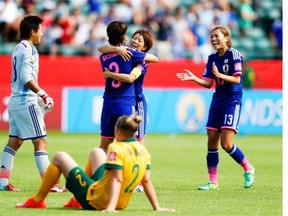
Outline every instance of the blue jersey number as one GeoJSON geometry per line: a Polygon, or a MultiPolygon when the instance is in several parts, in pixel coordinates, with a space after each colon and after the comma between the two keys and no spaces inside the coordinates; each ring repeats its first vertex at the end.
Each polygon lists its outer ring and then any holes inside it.
{"type": "Polygon", "coordinates": [[[13,64],[12,62],[13,66],[13,73],[14,75],[13,82],[16,82],[17,80],[17,70],[16,66],[17,64],[17,60],[16,55],[13,59],[13,64]]]}

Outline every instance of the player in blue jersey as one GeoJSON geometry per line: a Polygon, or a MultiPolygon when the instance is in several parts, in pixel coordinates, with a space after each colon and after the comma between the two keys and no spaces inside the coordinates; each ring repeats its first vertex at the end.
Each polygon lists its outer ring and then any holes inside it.
{"type": "MultiPolygon", "coordinates": [[[[138,141],[142,142],[144,145],[144,139],[146,134],[147,112],[147,105],[145,97],[143,93],[143,85],[144,79],[147,71],[148,63],[144,61],[143,63],[136,65],[133,69],[130,74],[122,73],[115,73],[110,71],[106,68],[104,72],[104,76],[106,79],[109,78],[123,82],[130,83],[134,82],[135,93],[136,99],[136,105],[135,109],[136,113],[142,117],[142,121],[139,125],[138,130],[136,136],[138,141]]],[[[149,51],[153,45],[153,38],[151,33],[147,30],[140,29],[136,31],[132,35],[129,46],[140,51],[145,52],[149,51]]],[[[126,46],[119,47],[108,45],[106,45],[97,49],[103,53],[114,52],[118,52],[126,61],[131,57],[131,53],[128,51],[126,46]]],[[[135,192],[143,192],[143,187],[141,183],[136,187],[135,192]]],[[[158,62],[158,58],[155,58],[153,62],[158,62]]]]}
{"type": "Polygon", "coordinates": [[[254,183],[254,175],[255,169],[249,162],[240,149],[240,148],[233,144],[233,137],[238,131],[238,126],[242,103],[242,69],[243,61],[242,56],[238,50],[232,48],[232,43],[229,32],[225,27],[217,26],[211,30],[210,40],[213,47],[216,51],[208,57],[208,61],[205,70],[203,74],[202,79],[196,76],[190,70],[185,70],[185,73],[177,73],[177,77],[184,81],[193,81],[206,88],[211,88],[215,79],[216,85],[209,111],[208,121],[206,125],[208,140],[208,151],[206,159],[207,163],[209,178],[209,183],[198,188],[200,190],[219,190],[218,179],[218,168],[219,158],[218,147],[220,142],[222,148],[238,163],[244,168],[244,188],[250,188],[254,183]]]}
{"type": "MultiPolygon", "coordinates": [[[[109,78],[105,81],[105,89],[103,97],[103,105],[101,117],[101,140],[100,147],[106,150],[109,144],[113,142],[114,138],[114,127],[117,120],[119,116],[124,115],[132,115],[135,111],[135,107],[136,103],[135,96],[134,83],[126,83],[122,82],[109,78]]],[[[148,53],[144,53],[133,49],[128,49],[131,54],[131,58],[125,61],[117,52],[105,53],[100,56],[101,65],[104,72],[106,68],[115,73],[120,73],[118,72],[129,74],[132,70],[134,65],[140,64],[147,60],[148,61],[155,59],[154,55],[148,53]]],[[[126,40],[127,36],[126,37],[127,26],[124,22],[120,21],[112,21],[107,27],[107,32],[109,44],[113,46],[118,46],[125,45],[126,40]]]]}
{"type": "MultiPolygon", "coordinates": [[[[20,24],[20,34],[21,40],[16,46],[13,51],[11,61],[12,62],[11,87],[12,92],[10,96],[8,105],[9,123],[9,137],[7,145],[5,146],[2,154],[2,158],[0,178],[0,191],[19,191],[19,189],[14,188],[9,182],[14,162],[14,158],[18,149],[19,149],[25,140],[31,140],[34,146],[34,155],[36,164],[41,177],[43,176],[45,171],[49,164],[48,154],[46,150],[47,142],[46,136],[47,136],[44,120],[44,112],[48,112],[52,110],[54,104],[53,99],[38,85],[39,59],[39,54],[34,44],[40,44],[43,34],[41,24],[43,20],[37,16],[30,15],[23,18],[20,24]]],[[[65,189],[55,186],[50,190],[54,192],[63,192],[65,189]]]]}
{"type": "MultiPolygon", "coordinates": [[[[145,97],[143,93],[143,84],[145,76],[147,72],[148,62],[143,62],[143,63],[136,65],[133,69],[130,74],[120,73],[116,73],[110,72],[107,68],[104,72],[104,76],[107,80],[108,77],[121,82],[126,82],[130,83],[134,82],[135,93],[136,97],[136,113],[142,117],[142,121],[139,125],[137,135],[137,139],[143,143],[144,143],[145,133],[146,135],[147,111],[147,105],[145,97]]],[[[153,45],[153,37],[149,30],[140,29],[136,31],[132,35],[129,45],[130,47],[138,50],[144,52],[148,52],[153,45]]],[[[118,47],[107,45],[99,48],[98,50],[103,53],[112,52],[116,52],[120,54],[124,59],[128,59],[132,56],[130,56],[126,46],[118,47]]],[[[156,59],[152,62],[158,62],[158,58],[154,58],[156,59]]]]}

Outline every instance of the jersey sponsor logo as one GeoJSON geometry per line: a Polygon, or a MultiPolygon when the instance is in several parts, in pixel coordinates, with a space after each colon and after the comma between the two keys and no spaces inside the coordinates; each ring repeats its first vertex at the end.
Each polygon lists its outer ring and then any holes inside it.
{"type": "Polygon", "coordinates": [[[110,152],[109,157],[108,155],[108,160],[111,161],[116,161],[116,159],[117,153],[115,152],[110,152]]]}

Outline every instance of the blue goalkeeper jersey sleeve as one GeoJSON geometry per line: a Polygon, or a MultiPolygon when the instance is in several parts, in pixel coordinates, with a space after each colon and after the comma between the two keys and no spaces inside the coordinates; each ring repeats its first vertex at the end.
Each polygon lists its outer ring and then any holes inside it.
{"type": "MultiPolygon", "coordinates": [[[[141,52],[133,49],[128,49],[132,54],[131,60],[125,61],[116,53],[106,53],[101,55],[100,58],[103,72],[104,68],[108,68],[111,72],[120,73],[118,72],[129,74],[133,68],[133,65],[141,63],[145,60],[146,53],[141,52]]],[[[105,89],[103,97],[105,101],[109,100],[114,102],[135,105],[135,96],[134,83],[124,83],[108,78],[105,83],[105,89]]]]}
{"type": "Polygon", "coordinates": [[[216,84],[215,91],[213,95],[212,104],[216,107],[221,107],[229,105],[233,103],[242,104],[242,75],[243,59],[241,53],[237,50],[231,47],[223,56],[219,56],[218,52],[213,53],[208,57],[208,61],[204,72],[202,76],[205,79],[215,80],[216,84]],[[239,84],[234,84],[215,77],[212,71],[212,66],[214,63],[217,67],[219,72],[226,75],[231,76],[241,76],[241,80],[239,84]]]}

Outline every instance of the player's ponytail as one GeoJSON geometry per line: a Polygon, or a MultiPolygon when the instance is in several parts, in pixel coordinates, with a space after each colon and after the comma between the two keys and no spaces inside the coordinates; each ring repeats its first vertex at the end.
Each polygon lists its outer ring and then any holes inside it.
{"type": "Polygon", "coordinates": [[[119,117],[116,123],[116,129],[118,129],[122,130],[123,134],[125,134],[127,137],[128,138],[134,137],[136,132],[138,129],[139,124],[142,120],[142,119],[139,115],[135,115],[131,116],[124,115],[119,117]]]}

